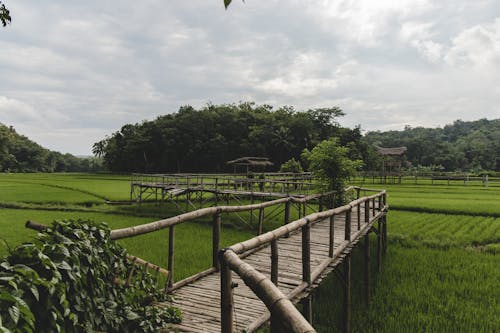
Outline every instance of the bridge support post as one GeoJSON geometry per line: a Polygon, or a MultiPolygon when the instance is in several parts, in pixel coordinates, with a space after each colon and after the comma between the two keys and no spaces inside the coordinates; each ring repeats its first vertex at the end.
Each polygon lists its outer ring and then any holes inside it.
{"type": "Polygon", "coordinates": [[[344,269],[344,290],[343,309],[343,313],[344,333],[350,333],[350,318],[351,296],[350,290],[351,278],[351,257],[350,253],[345,256],[343,263],[344,269]]]}
{"type": "Polygon", "coordinates": [[[171,225],[169,228],[169,234],[168,255],[168,264],[167,268],[169,272],[169,275],[167,284],[167,288],[170,289],[173,285],[174,263],[174,249],[175,225],[171,225]]]}
{"type": "Polygon", "coordinates": [[[221,269],[220,274],[220,278],[221,302],[220,306],[221,314],[221,333],[233,333],[234,328],[233,327],[233,302],[232,279],[232,274],[231,270],[225,262],[223,256],[225,251],[224,249],[219,252],[220,258],[221,269]]]}
{"type": "Polygon", "coordinates": [[[365,297],[367,305],[370,301],[371,295],[371,263],[370,242],[370,232],[368,232],[364,237],[364,246],[365,268],[365,297]]]}
{"type": "Polygon", "coordinates": [[[258,235],[261,235],[263,233],[263,229],[264,213],[264,208],[260,208],[259,210],[258,223],[258,235]]]}
{"type": "MultiPolygon", "coordinates": [[[[302,227],[302,280],[307,283],[308,286],[310,286],[312,281],[311,278],[311,272],[310,237],[310,232],[311,228],[310,221],[308,221],[307,224],[302,227]]],[[[312,303],[311,298],[312,297],[308,296],[301,301],[303,309],[303,313],[304,317],[308,322],[312,324],[312,303]]]]}
{"type": "Polygon", "coordinates": [[[377,269],[380,274],[381,270],[381,266],[382,267],[381,263],[382,259],[382,236],[383,238],[382,231],[382,222],[380,218],[377,223],[378,223],[377,242],[377,269]]]}
{"type": "Polygon", "coordinates": [[[302,280],[309,285],[311,284],[311,267],[310,244],[310,231],[311,227],[309,222],[302,227],[302,280]]]}
{"type": "Polygon", "coordinates": [[[220,212],[218,212],[213,216],[212,227],[212,247],[213,267],[220,271],[220,264],[218,254],[219,256],[220,242],[220,238],[221,220],[221,216],[220,212]]]}
{"type": "Polygon", "coordinates": [[[382,222],[383,240],[383,254],[385,254],[387,250],[387,217],[385,214],[382,218],[383,224],[382,222]]]}
{"type": "Polygon", "coordinates": [[[309,294],[308,296],[301,300],[302,309],[302,313],[305,319],[312,325],[313,314],[312,307],[312,294],[309,294]]]}
{"type": "Polygon", "coordinates": [[[284,218],[284,225],[288,224],[290,221],[290,209],[291,201],[289,200],[285,203],[284,218]]]}
{"type": "Polygon", "coordinates": [[[329,257],[332,258],[333,258],[334,252],[334,236],[335,238],[334,227],[335,215],[331,215],[333,216],[330,216],[329,231],[329,257]]]}

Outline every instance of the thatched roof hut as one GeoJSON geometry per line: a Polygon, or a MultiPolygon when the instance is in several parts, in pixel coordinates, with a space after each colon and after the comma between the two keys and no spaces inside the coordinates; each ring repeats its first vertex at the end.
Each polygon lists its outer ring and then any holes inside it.
{"type": "Polygon", "coordinates": [[[250,168],[256,167],[260,167],[264,169],[265,167],[274,165],[268,158],[264,157],[242,157],[234,160],[228,161],[227,160],[226,164],[235,166],[234,167],[235,172],[236,170],[236,166],[246,166],[246,170],[248,174],[250,168]]]}
{"type": "Polygon", "coordinates": [[[376,146],[377,151],[380,155],[385,156],[401,156],[406,153],[407,149],[408,148],[403,146],[401,147],[395,147],[387,148],[376,146]]]}

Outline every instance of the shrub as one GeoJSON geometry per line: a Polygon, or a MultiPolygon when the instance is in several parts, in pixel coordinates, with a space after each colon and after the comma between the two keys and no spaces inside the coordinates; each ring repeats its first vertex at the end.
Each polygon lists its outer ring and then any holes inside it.
{"type": "Polygon", "coordinates": [[[309,169],[313,174],[324,186],[324,190],[335,191],[338,193],[335,204],[338,205],[343,203],[343,190],[347,179],[355,175],[357,170],[362,166],[362,160],[352,160],[348,158],[349,148],[340,146],[338,142],[338,138],[333,138],[322,141],[310,151],[306,149],[302,154],[302,158],[308,162],[309,169]]]}
{"type": "Polygon", "coordinates": [[[295,160],[295,158],[291,158],[291,159],[282,164],[279,171],[282,172],[301,173],[303,172],[303,169],[299,161],[295,160]]]}
{"type": "Polygon", "coordinates": [[[11,251],[9,255],[0,262],[0,332],[91,332],[95,331],[118,332],[153,332],[171,322],[181,322],[180,310],[171,307],[157,308],[152,306],[153,302],[165,300],[167,296],[159,290],[149,272],[142,270],[127,282],[127,278],[133,266],[126,258],[126,251],[115,242],[109,239],[110,231],[106,224],[82,220],[54,221],[53,226],[38,234],[35,243],[24,244],[11,251]]]}

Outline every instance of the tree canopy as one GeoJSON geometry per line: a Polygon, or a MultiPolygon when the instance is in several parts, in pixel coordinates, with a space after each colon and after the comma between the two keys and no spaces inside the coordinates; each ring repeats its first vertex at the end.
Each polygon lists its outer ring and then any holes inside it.
{"type": "Polygon", "coordinates": [[[309,170],[313,172],[314,176],[320,180],[326,186],[325,190],[332,190],[337,192],[336,201],[337,205],[342,203],[343,197],[343,190],[345,186],[345,182],[351,177],[355,175],[357,170],[361,168],[363,164],[362,160],[349,158],[349,148],[345,146],[340,146],[338,138],[334,137],[321,142],[311,150],[305,149],[302,154],[303,160],[307,161],[309,170]]]}
{"type": "Polygon", "coordinates": [[[360,128],[350,129],[340,127],[336,119],[344,113],[337,107],[317,109],[299,112],[290,107],[282,107],[275,110],[269,105],[258,105],[248,102],[238,104],[208,105],[198,110],[190,106],[183,106],[175,113],[163,115],[152,121],[146,121],[136,124],[126,124],[117,132],[94,144],[93,151],[97,156],[102,156],[106,166],[110,171],[135,172],[215,172],[230,171],[225,162],[244,156],[258,156],[269,157],[277,170],[281,164],[292,158],[299,159],[303,148],[311,149],[323,140],[332,137],[338,137],[341,144],[351,146],[351,157],[360,158],[366,155],[367,146],[361,142],[360,128]]]}
{"type": "Polygon", "coordinates": [[[74,171],[97,171],[101,169],[101,162],[93,158],[79,158],[69,154],[62,154],[58,152],[51,151],[30,140],[26,137],[18,134],[13,127],[8,127],[0,123],[0,171],[4,172],[8,171],[13,172],[51,172],[74,171]]]}
{"type": "Polygon", "coordinates": [[[457,120],[453,123],[442,128],[405,127],[404,131],[370,132],[365,135],[364,142],[371,145],[377,145],[386,147],[407,146],[407,158],[413,167],[422,166],[433,167],[447,171],[474,171],[483,170],[500,171],[500,119],[493,120],[482,119],[468,122],[457,120]]]}

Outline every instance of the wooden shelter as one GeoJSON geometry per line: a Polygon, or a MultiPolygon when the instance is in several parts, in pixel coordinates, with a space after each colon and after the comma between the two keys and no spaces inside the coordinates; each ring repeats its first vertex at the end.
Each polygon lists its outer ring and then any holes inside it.
{"type": "Polygon", "coordinates": [[[263,168],[260,170],[264,170],[267,166],[270,166],[275,165],[266,157],[242,157],[234,160],[228,161],[227,160],[226,164],[235,166],[234,167],[234,171],[236,174],[236,167],[239,166],[245,166],[246,168],[246,173],[252,172],[252,168],[263,168]]]}
{"type": "Polygon", "coordinates": [[[407,151],[407,147],[402,146],[400,147],[393,147],[389,148],[376,146],[377,151],[382,157],[382,165],[381,176],[385,180],[387,176],[393,176],[401,178],[401,167],[405,159],[405,155],[407,151]]]}

